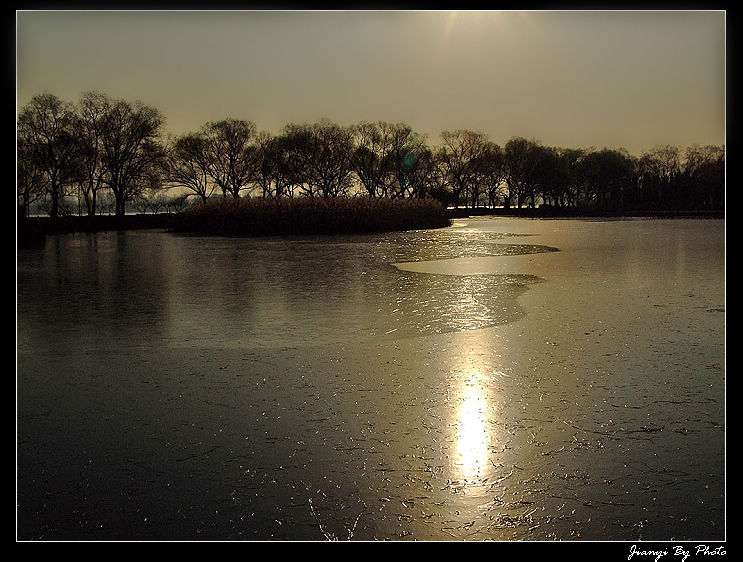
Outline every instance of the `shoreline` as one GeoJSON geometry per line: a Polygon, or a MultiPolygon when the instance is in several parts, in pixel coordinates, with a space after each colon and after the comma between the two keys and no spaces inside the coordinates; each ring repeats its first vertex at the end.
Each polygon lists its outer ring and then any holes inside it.
{"type": "MultiPolygon", "coordinates": [[[[174,228],[176,213],[158,213],[156,214],[133,214],[122,216],[108,215],[60,217],[56,219],[44,216],[17,218],[16,227],[18,247],[31,247],[43,243],[46,235],[77,233],[87,233],[120,230],[155,229],[160,228],[170,230],[174,228]]],[[[667,219],[679,218],[690,219],[725,219],[725,211],[655,211],[651,210],[627,212],[613,212],[576,208],[473,208],[446,209],[449,220],[483,216],[544,219],[617,218],[634,218],[667,219]]]]}

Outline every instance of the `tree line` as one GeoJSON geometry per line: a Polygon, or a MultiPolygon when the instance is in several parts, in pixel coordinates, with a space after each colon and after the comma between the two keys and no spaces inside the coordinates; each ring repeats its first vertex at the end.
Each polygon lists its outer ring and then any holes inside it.
{"type": "Polygon", "coordinates": [[[26,217],[32,204],[43,202],[52,218],[71,212],[64,202],[74,198],[82,214],[100,214],[103,201],[112,200],[114,213],[121,217],[132,204],[136,209],[181,208],[189,200],[250,197],[273,198],[310,197],[433,198],[448,206],[534,208],[540,206],[588,209],[611,212],[673,210],[725,210],[725,151],[723,146],[658,146],[635,157],[623,149],[581,149],[544,146],[537,140],[514,137],[501,146],[481,132],[465,129],[441,132],[441,143],[435,146],[405,123],[367,122],[345,127],[326,119],[308,124],[287,124],[277,135],[258,130],[252,121],[228,118],[207,123],[197,131],[166,137],[162,112],[152,107],[89,91],[75,105],[48,93],[35,96],[20,112],[17,122],[17,181],[19,214],[26,217]],[[178,193],[166,200],[164,193],[178,193]]]}

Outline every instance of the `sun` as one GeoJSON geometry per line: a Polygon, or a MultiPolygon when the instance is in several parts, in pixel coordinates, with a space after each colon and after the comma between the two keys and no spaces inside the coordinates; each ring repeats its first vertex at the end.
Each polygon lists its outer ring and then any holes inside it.
{"type": "Polygon", "coordinates": [[[447,14],[444,30],[444,40],[447,41],[450,37],[459,13],[458,11],[451,11],[447,14]]]}

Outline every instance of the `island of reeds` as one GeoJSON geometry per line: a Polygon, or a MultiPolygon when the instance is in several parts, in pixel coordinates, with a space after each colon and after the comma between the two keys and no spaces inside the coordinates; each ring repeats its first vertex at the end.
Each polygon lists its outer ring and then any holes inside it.
{"type": "Polygon", "coordinates": [[[174,231],[235,236],[334,234],[352,234],[438,228],[451,225],[447,211],[441,203],[430,198],[386,199],[332,197],[328,198],[259,198],[221,199],[194,205],[173,216],[169,224],[174,231]]]}

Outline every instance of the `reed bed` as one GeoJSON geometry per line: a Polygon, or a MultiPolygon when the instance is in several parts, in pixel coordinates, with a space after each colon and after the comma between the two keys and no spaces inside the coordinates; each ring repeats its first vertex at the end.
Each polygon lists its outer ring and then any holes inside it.
{"type": "Polygon", "coordinates": [[[175,215],[172,221],[172,229],[176,231],[219,235],[240,236],[367,233],[439,228],[451,225],[445,206],[432,199],[411,198],[407,199],[375,199],[367,197],[318,198],[222,199],[195,205],[175,215]]]}

